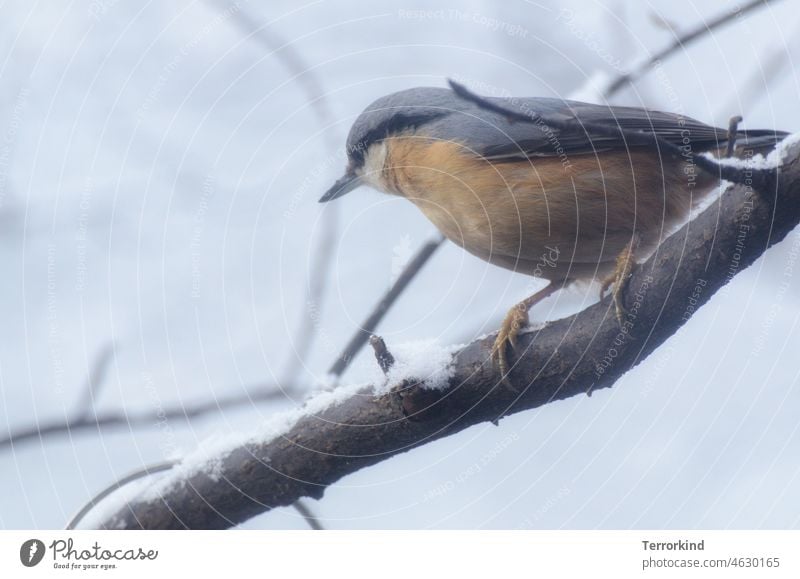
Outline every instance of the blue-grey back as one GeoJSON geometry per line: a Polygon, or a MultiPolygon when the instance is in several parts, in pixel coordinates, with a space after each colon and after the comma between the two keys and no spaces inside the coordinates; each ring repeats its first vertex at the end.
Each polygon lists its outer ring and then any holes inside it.
{"type": "Polygon", "coordinates": [[[490,97],[488,100],[541,120],[533,123],[510,121],[502,115],[482,108],[459,97],[447,88],[418,87],[383,96],[366,108],[353,125],[348,138],[348,150],[353,150],[400,131],[414,128],[415,132],[434,138],[461,142],[479,155],[493,159],[584,153],[626,147],[622,136],[610,136],[592,131],[592,125],[618,126],[631,131],[643,131],[680,146],[690,145],[693,152],[700,152],[715,148],[726,141],[727,132],[686,116],[641,108],[599,105],[559,99],[534,97],[516,98],[490,97]],[[548,124],[553,121],[574,121],[573,127],[558,129],[548,124]]]}

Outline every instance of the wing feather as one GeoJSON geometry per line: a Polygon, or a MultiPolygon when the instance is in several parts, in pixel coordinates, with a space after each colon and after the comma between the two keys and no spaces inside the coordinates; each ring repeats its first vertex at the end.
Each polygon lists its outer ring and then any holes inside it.
{"type": "Polygon", "coordinates": [[[559,156],[627,148],[622,136],[607,136],[592,131],[592,125],[618,126],[630,131],[640,131],[657,136],[676,145],[690,144],[695,153],[715,148],[726,141],[726,132],[686,116],[641,108],[599,105],[549,98],[532,98],[518,99],[492,98],[498,104],[529,114],[534,111],[545,120],[541,123],[509,122],[505,117],[479,108],[472,103],[428,124],[426,133],[440,138],[462,142],[475,153],[491,160],[508,160],[528,157],[559,156]],[[557,129],[547,124],[548,119],[562,121],[574,121],[574,128],[557,129]]]}

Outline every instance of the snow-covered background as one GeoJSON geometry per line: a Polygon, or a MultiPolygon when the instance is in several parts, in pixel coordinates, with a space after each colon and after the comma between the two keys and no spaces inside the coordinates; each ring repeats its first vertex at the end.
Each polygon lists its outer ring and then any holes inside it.
{"type": "MultiPolygon", "coordinates": [[[[294,379],[310,391],[410,255],[435,232],[411,204],[363,188],[329,207],[315,201],[343,169],[342,142],[351,121],[370,101],[393,90],[458,78],[484,93],[494,90],[520,95],[593,97],[592,85],[667,44],[678,32],[736,5],[733,1],[604,0],[394,1],[239,2],[229,13],[221,1],[159,2],[96,0],[88,2],[5,2],[0,33],[0,438],[16,429],[74,415],[80,408],[93,362],[105,347],[115,350],[95,402],[97,410],[153,414],[152,424],[37,439],[0,449],[0,528],[59,528],[96,492],[131,470],[194,450],[205,439],[255,429],[275,412],[298,407],[306,395],[295,391],[278,402],[251,404],[189,420],[158,421],[160,409],[287,385],[288,368],[300,366],[294,379]],[[330,218],[338,223],[323,300],[307,298],[317,265],[313,259],[330,218]],[[297,362],[294,339],[303,320],[315,327],[316,339],[307,358],[297,362]],[[263,27],[271,46],[237,25],[239,11],[263,27]],[[309,100],[309,83],[321,86],[329,120],[309,100]],[[287,63],[285,44],[304,61],[300,70],[287,63]]],[[[800,385],[800,278],[798,231],[736,278],[661,349],[610,389],[477,427],[348,476],[310,505],[328,528],[792,528],[800,526],[800,385]]],[[[689,46],[613,101],[677,111],[724,126],[731,114],[744,114],[746,127],[800,130],[798,69],[800,17],[792,1],[777,2],[689,46]]],[[[529,293],[535,281],[492,267],[448,244],[435,255],[380,326],[389,345],[431,338],[446,346],[492,330],[508,307],[529,293]]],[[[534,320],[563,316],[595,301],[595,291],[573,291],[543,303],[531,313],[534,320]]],[[[305,528],[304,520],[292,509],[279,509],[247,522],[248,528],[305,528]]],[[[361,383],[375,376],[375,361],[363,353],[342,380],[361,383]]]]}

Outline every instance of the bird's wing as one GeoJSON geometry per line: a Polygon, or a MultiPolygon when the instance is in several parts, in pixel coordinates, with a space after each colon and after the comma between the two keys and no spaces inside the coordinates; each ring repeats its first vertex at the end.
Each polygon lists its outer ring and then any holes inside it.
{"type": "Polygon", "coordinates": [[[526,123],[518,121],[509,121],[503,116],[472,105],[430,124],[431,134],[441,138],[461,141],[476,153],[491,160],[590,153],[613,149],[626,149],[626,144],[622,136],[610,136],[593,131],[593,125],[618,126],[626,130],[653,134],[671,143],[682,146],[689,144],[695,153],[715,148],[726,141],[726,131],[712,127],[694,119],[676,114],[633,107],[607,106],[555,99],[543,98],[508,99],[494,98],[489,99],[505,107],[530,115],[534,113],[542,118],[542,123],[526,123]],[[547,122],[571,123],[569,128],[556,128],[547,122]]]}

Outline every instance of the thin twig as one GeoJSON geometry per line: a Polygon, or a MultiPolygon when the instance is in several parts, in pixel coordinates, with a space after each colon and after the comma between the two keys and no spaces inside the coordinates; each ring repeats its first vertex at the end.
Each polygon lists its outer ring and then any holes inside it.
{"type": "Polygon", "coordinates": [[[658,13],[652,10],[648,15],[651,22],[656,26],[674,34],[676,34],[679,27],[677,23],[658,13]]]}
{"type": "Polygon", "coordinates": [[[742,121],[744,117],[737,115],[730,117],[727,135],[727,144],[725,153],[725,157],[728,158],[732,157],[735,149],[739,125],[742,121]]]}
{"type": "Polygon", "coordinates": [[[293,508],[301,515],[312,530],[324,530],[324,528],[318,519],[304,501],[299,499],[292,504],[293,508]]]}
{"type": "MultiPolygon", "coordinates": [[[[787,48],[785,44],[776,42],[760,50],[759,57],[746,74],[736,72],[738,82],[735,90],[729,91],[730,95],[729,100],[716,109],[726,115],[735,110],[745,111],[754,108],[757,103],[764,98],[772,95],[767,82],[778,78],[784,68],[792,61],[792,50],[787,48]]],[[[795,39],[800,35],[800,18],[784,37],[795,39]]]]}
{"type": "Polygon", "coordinates": [[[115,352],[115,348],[113,342],[104,346],[98,353],[95,358],[92,368],[88,373],[83,395],[76,406],[75,417],[79,419],[82,418],[87,418],[95,412],[96,405],[101,389],[105,383],[106,374],[111,361],[115,352]]]}
{"type": "Polygon", "coordinates": [[[0,439],[0,448],[13,447],[21,443],[68,432],[72,434],[82,431],[100,431],[113,428],[151,427],[166,420],[190,420],[204,414],[229,408],[263,402],[285,399],[291,399],[299,394],[300,389],[295,387],[259,386],[250,388],[245,394],[238,394],[189,405],[177,405],[148,412],[134,413],[111,411],[76,418],[69,420],[55,420],[20,429],[0,439]]]}
{"type": "Polygon", "coordinates": [[[384,295],[348,343],[341,354],[328,370],[329,374],[339,378],[349,366],[352,361],[366,343],[390,308],[428,260],[444,241],[444,237],[439,235],[424,244],[408,264],[392,286],[384,295]]]}
{"type": "Polygon", "coordinates": [[[390,371],[395,362],[395,358],[387,348],[385,342],[380,336],[372,335],[369,339],[370,344],[373,348],[377,363],[385,375],[390,371]]]}
{"type": "MultiPolygon", "coordinates": [[[[313,69],[293,46],[291,42],[287,42],[273,29],[267,30],[266,25],[257,22],[254,17],[240,8],[236,10],[230,10],[231,3],[225,0],[211,0],[211,3],[227,9],[228,21],[235,25],[246,37],[260,43],[272,53],[286,68],[293,76],[293,78],[306,94],[307,99],[312,109],[321,123],[327,125],[333,118],[323,86],[313,69]]],[[[329,145],[337,146],[329,135],[329,145]]]]}
{"type": "Polygon", "coordinates": [[[708,22],[704,22],[680,35],[671,43],[629,72],[622,74],[606,88],[604,95],[607,99],[612,96],[627,85],[637,80],[652,69],[668,56],[696,40],[733,20],[769,3],[774,0],[751,0],[751,1],[731,11],[727,11],[708,22]]]}
{"type": "Polygon", "coordinates": [[[176,461],[166,461],[150,465],[130,473],[106,487],[89,500],[72,518],[66,525],[65,530],[71,530],[75,529],[82,519],[101,501],[114,492],[120,489],[124,486],[134,481],[159,472],[170,470],[176,463],[176,461]]]}

